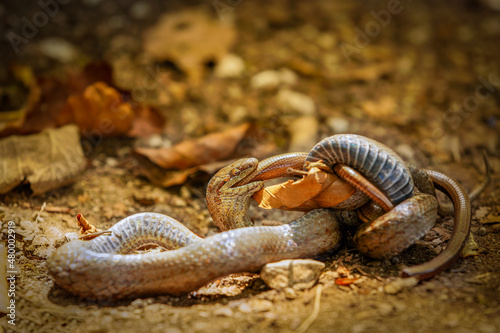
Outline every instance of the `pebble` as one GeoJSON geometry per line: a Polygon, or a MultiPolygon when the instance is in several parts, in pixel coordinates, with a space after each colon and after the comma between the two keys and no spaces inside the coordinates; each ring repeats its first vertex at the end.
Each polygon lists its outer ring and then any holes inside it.
{"type": "Polygon", "coordinates": [[[410,289],[412,288],[418,284],[418,279],[414,278],[415,277],[411,277],[409,278],[399,278],[391,282],[383,287],[385,293],[388,294],[396,294],[403,290],[404,289],[410,289]]]}
{"type": "Polygon", "coordinates": [[[286,113],[298,113],[304,115],[312,115],[315,113],[316,107],[313,99],[306,95],[302,93],[293,91],[288,89],[283,89],[278,92],[277,99],[277,104],[280,109],[286,113]]]}
{"type": "Polygon", "coordinates": [[[327,123],[328,127],[332,130],[332,134],[337,134],[348,133],[349,131],[349,122],[347,119],[340,117],[331,117],[327,118],[327,123]]]}
{"type": "Polygon", "coordinates": [[[377,306],[378,314],[382,316],[387,316],[391,314],[394,310],[394,306],[388,303],[378,303],[377,306]]]}
{"type": "Polygon", "coordinates": [[[241,77],[245,69],[245,65],[243,59],[238,56],[234,54],[227,54],[221,59],[215,68],[214,73],[216,77],[223,78],[237,78],[241,77]]]}
{"type": "Polygon", "coordinates": [[[107,157],[105,161],[105,164],[110,167],[116,167],[118,164],[118,160],[116,158],[112,157],[107,157]]]}
{"type": "Polygon", "coordinates": [[[302,116],[294,119],[287,127],[287,129],[291,136],[290,140],[290,144],[289,151],[309,151],[317,142],[317,134],[319,131],[319,124],[317,118],[314,116],[302,116]]]}
{"type": "Polygon", "coordinates": [[[41,53],[48,57],[52,58],[64,63],[67,63],[73,60],[77,57],[78,52],[74,45],[67,41],[63,39],[59,38],[48,38],[39,42],[38,46],[41,53]]]}
{"type": "Polygon", "coordinates": [[[297,83],[298,79],[298,77],[296,73],[291,70],[287,68],[283,68],[279,70],[280,80],[282,84],[289,85],[293,85],[297,83]]]}
{"type": "Polygon", "coordinates": [[[284,289],[284,293],[286,298],[289,299],[295,299],[297,298],[297,294],[295,289],[288,287],[284,289]]]}
{"type": "Polygon", "coordinates": [[[250,82],[250,86],[254,89],[270,90],[278,87],[281,82],[281,78],[279,72],[274,70],[266,70],[256,74],[251,78],[250,82]]]}
{"type": "Polygon", "coordinates": [[[288,287],[297,290],[305,290],[313,287],[318,279],[321,272],[324,268],[325,264],[318,261],[306,259],[298,259],[294,260],[285,260],[278,262],[268,264],[263,267],[261,271],[261,278],[270,288],[278,290],[283,290],[288,287]]]}
{"type": "Polygon", "coordinates": [[[298,77],[296,73],[291,70],[287,68],[283,68],[279,70],[265,70],[256,74],[252,77],[250,81],[250,85],[253,89],[270,90],[274,89],[281,85],[293,85],[298,82],[298,77]]]}
{"type": "Polygon", "coordinates": [[[214,310],[214,315],[218,316],[229,317],[233,316],[234,313],[231,308],[230,308],[226,306],[222,306],[224,307],[220,307],[214,310]]]}
{"type": "Polygon", "coordinates": [[[250,308],[251,307],[252,308],[252,312],[267,312],[273,309],[273,304],[271,301],[263,299],[253,299],[249,301],[250,308]]]}
{"type": "Polygon", "coordinates": [[[164,142],[162,136],[159,134],[154,134],[150,136],[149,136],[147,140],[147,143],[148,147],[154,148],[158,148],[164,146],[164,142]]]}

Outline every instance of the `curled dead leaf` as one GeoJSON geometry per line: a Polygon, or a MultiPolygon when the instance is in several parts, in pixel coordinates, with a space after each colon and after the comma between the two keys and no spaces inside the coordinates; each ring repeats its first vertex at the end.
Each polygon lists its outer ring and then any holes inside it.
{"type": "Polygon", "coordinates": [[[209,163],[226,159],[233,154],[238,145],[242,140],[250,129],[251,125],[247,123],[221,132],[212,133],[196,139],[190,139],[179,143],[170,148],[139,148],[135,149],[136,153],[146,157],[156,165],[166,169],[184,169],[209,163]]]}
{"type": "Polygon", "coordinates": [[[277,208],[285,210],[304,211],[308,211],[319,208],[335,207],[352,196],[357,190],[335,175],[321,170],[316,167],[312,167],[304,178],[296,181],[290,180],[286,182],[272,186],[268,186],[257,192],[253,195],[253,199],[259,204],[259,207],[267,209],[277,208]]]}
{"type": "Polygon", "coordinates": [[[103,234],[112,233],[109,231],[101,231],[103,230],[97,228],[92,224],[87,221],[83,215],[79,213],[76,218],[78,223],[79,228],[80,226],[80,231],[79,231],[82,236],[78,238],[84,240],[90,240],[94,238],[103,234]]]}

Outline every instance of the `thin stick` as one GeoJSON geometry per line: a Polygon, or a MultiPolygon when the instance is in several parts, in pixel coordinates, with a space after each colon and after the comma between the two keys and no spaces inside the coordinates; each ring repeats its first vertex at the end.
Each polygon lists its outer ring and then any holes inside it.
{"type": "Polygon", "coordinates": [[[308,329],[317,318],[319,313],[320,307],[320,302],[323,285],[322,284],[318,284],[316,291],[315,299],[312,314],[297,328],[297,332],[302,333],[306,332],[308,329]]]}
{"type": "Polygon", "coordinates": [[[112,231],[108,230],[104,231],[103,231],[86,234],[80,237],[78,237],[78,239],[83,240],[90,240],[98,236],[106,234],[111,235],[112,233],[112,231]]]}
{"type": "Polygon", "coordinates": [[[39,219],[41,214],[44,210],[46,206],[46,202],[44,202],[42,206],[41,206],[38,214],[35,220],[35,222],[39,222],[39,219]]]}

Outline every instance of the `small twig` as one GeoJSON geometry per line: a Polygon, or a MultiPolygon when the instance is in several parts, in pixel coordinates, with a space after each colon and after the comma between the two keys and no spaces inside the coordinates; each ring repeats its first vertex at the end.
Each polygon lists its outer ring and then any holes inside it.
{"type": "Polygon", "coordinates": [[[39,222],[39,219],[41,214],[44,210],[46,206],[46,202],[44,202],[42,206],[41,206],[38,214],[35,220],[35,222],[39,222]]]}
{"type": "Polygon", "coordinates": [[[317,318],[320,310],[320,302],[323,285],[322,284],[318,284],[316,291],[315,299],[312,313],[310,315],[297,329],[297,332],[303,333],[307,331],[308,329],[317,318]]]}
{"type": "Polygon", "coordinates": [[[287,174],[289,174],[291,176],[307,176],[309,173],[307,171],[299,170],[295,169],[290,167],[291,168],[287,168],[287,174]]]}
{"type": "Polygon", "coordinates": [[[98,236],[102,235],[107,234],[111,235],[113,233],[109,230],[104,231],[98,232],[86,234],[80,237],[78,237],[78,239],[85,240],[90,240],[98,236]]]}
{"type": "MultiPolygon", "coordinates": [[[[71,212],[71,208],[67,207],[61,207],[55,206],[45,205],[43,211],[44,211],[48,213],[57,213],[70,214],[71,212]]],[[[35,209],[39,211],[42,207],[40,206],[36,206],[32,204],[27,202],[24,202],[20,204],[22,207],[35,209]]]]}

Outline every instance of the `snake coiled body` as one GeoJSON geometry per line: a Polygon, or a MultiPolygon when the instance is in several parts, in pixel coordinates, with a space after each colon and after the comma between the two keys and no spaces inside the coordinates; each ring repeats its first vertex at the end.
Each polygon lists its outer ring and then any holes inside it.
{"type": "MultiPolygon", "coordinates": [[[[232,229],[204,239],[198,237],[178,222],[166,216],[154,213],[136,214],[121,221],[111,228],[111,236],[100,236],[90,241],[72,241],[62,246],[47,261],[48,270],[57,285],[83,298],[112,300],[161,293],[178,295],[192,291],[219,277],[232,273],[257,270],[266,263],[291,258],[312,257],[337,247],[341,236],[339,221],[334,217],[342,215],[327,209],[315,210],[289,224],[272,227],[246,227],[252,224],[246,214],[252,194],[264,187],[263,180],[284,174],[285,167],[302,165],[306,158],[305,154],[297,154],[285,163],[280,158],[260,167],[257,159],[243,159],[223,168],[212,178],[207,189],[207,206],[216,224],[223,230],[232,229]],[[170,251],[128,255],[134,249],[151,243],[163,246],[170,251]]],[[[307,157],[307,162],[322,161],[332,169],[338,162],[353,167],[379,188],[396,207],[373,221],[361,226],[355,237],[361,252],[376,257],[390,256],[408,247],[432,227],[437,215],[437,201],[433,195],[416,193],[409,168],[392,150],[372,140],[356,135],[332,136],[318,143],[307,157]]],[[[468,232],[470,224],[470,203],[459,184],[451,183],[439,173],[433,173],[430,178],[453,197],[460,239],[450,241],[453,247],[427,264],[405,270],[403,274],[427,278],[454,262],[468,232]]]]}
{"type": "Polygon", "coordinates": [[[257,270],[267,263],[286,259],[310,257],[337,248],[340,238],[340,227],[331,210],[321,209],[310,212],[292,223],[279,226],[250,227],[231,230],[201,239],[180,223],[164,215],[153,213],[144,213],[131,216],[114,225],[110,230],[111,236],[98,237],[90,241],[75,240],[63,245],[47,262],[47,267],[56,284],[74,294],[87,299],[110,300],[157,294],[166,294],[179,295],[195,290],[213,280],[231,273],[257,270]],[[134,247],[125,244],[145,245],[151,243],[161,243],[171,251],[129,255],[129,250],[134,247]]]}

